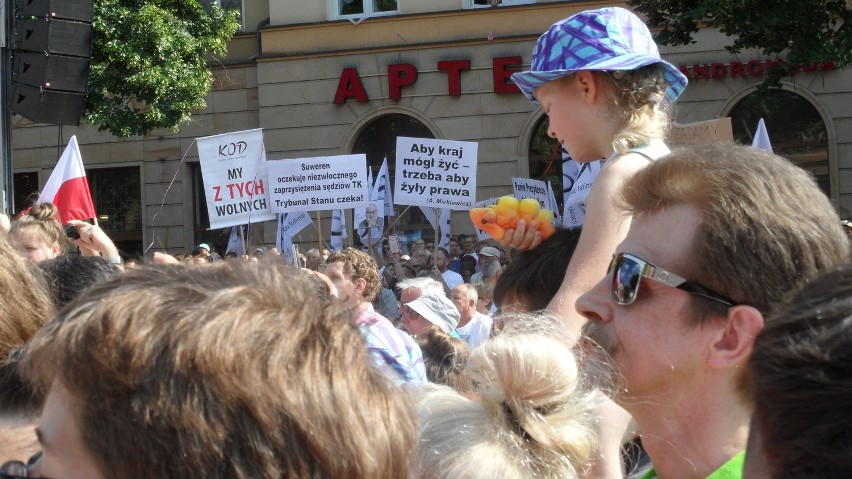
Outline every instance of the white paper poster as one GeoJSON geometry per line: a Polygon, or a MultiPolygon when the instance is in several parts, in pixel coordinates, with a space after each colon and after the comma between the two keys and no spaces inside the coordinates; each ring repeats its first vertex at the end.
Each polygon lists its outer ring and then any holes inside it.
{"type": "Polygon", "coordinates": [[[519,199],[532,198],[538,200],[541,208],[550,208],[548,193],[547,184],[543,181],[526,178],[513,177],[512,180],[514,196],[519,199]]]}
{"type": "Polygon", "coordinates": [[[364,154],[268,161],[272,211],[279,213],[305,211],[327,210],[362,207],[368,203],[370,187],[367,180],[366,158],[364,154]]]}
{"type": "Polygon", "coordinates": [[[446,208],[454,210],[467,210],[474,206],[475,199],[478,144],[474,142],[398,137],[397,142],[394,198],[395,204],[446,208]]]}
{"type": "Polygon", "coordinates": [[[275,216],[270,209],[266,162],[262,129],[239,131],[197,139],[197,144],[211,229],[265,221],[274,220],[275,216]]]}

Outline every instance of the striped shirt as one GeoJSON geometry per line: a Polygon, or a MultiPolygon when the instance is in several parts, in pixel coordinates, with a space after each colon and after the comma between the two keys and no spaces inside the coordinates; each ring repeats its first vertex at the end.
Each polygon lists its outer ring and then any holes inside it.
{"type": "Polygon", "coordinates": [[[421,351],[419,347],[410,335],[394,327],[388,319],[375,312],[371,304],[356,319],[356,323],[366,344],[370,357],[371,364],[383,371],[395,384],[424,384],[426,380],[426,373],[421,351]]]}

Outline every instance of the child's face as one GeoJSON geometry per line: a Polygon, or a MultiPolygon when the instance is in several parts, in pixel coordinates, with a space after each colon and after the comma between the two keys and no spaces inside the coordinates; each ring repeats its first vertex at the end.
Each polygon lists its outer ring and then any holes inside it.
{"type": "Polygon", "coordinates": [[[558,140],[565,148],[574,160],[580,162],[588,162],[597,160],[609,154],[611,138],[607,141],[606,151],[600,151],[599,132],[597,126],[600,122],[601,113],[597,108],[597,103],[589,102],[584,84],[577,79],[578,75],[583,74],[585,78],[593,78],[595,75],[586,75],[586,71],[568,77],[548,82],[535,90],[534,95],[549,118],[548,136],[558,140]]]}
{"type": "Polygon", "coordinates": [[[18,252],[21,257],[26,259],[29,263],[34,265],[42,261],[56,257],[60,251],[59,245],[52,245],[47,243],[31,228],[23,228],[9,235],[9,239],[11,244],[18,252]]]}

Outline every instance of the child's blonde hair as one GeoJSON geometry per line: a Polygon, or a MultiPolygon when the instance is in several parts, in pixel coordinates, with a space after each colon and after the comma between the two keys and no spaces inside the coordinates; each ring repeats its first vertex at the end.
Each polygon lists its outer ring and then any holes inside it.
{"type": "Polygon", "coordinates": [[[613,142],[613,148],[617,153],[622,154],[635,147],[648,144],[652,138],[664,138],[670,124],[669,108],[671,103],[664,101],[666,90],[669,86],[664,76],[664,68],[658,63],[631,70],[598,73],[611,79],[614,86],[610,111],[617,119],[619,123],[613,142]]]}
{"type": "Polygon", "coordinates": [[[67,244],[64,231],[60,222],[58,208],[52,203],[40,203],[34,205],[12,222],[9,235],[12,236],[25,229],[32,231],[45,243],[49,245],[58,245],[60,249],[60,254],[64,253],[67,249],[67,244]]]}

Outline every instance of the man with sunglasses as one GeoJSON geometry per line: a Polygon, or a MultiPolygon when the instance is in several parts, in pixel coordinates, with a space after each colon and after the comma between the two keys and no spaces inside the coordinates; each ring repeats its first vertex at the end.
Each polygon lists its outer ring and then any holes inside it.
{"type": "Polygon", "coordinates": [[[625,212],[634,217],[626,237],[616,250],[605,278],[577,301],[577,310],[589,320],[584,331],[609,355],[624,379],[613,399],[636,420],[643,445],[654,465],[644,478],[739,478],[742,473],[742,462],[752,410],[746,366],[755,338],[772,308],[788,292],[799,288],[804,282],[846,260],[850,249],[830,202],[808,174],[783,158],[752,148],[728,143],[689,148],[655,162],[629,179],[621,193],[625,212]]]}

